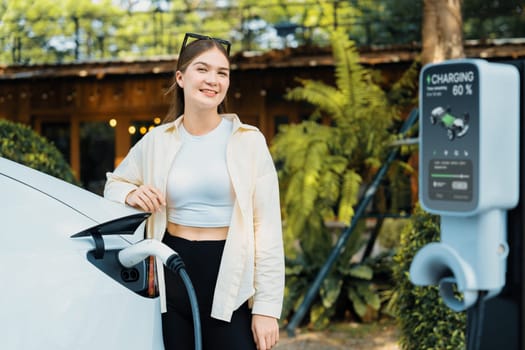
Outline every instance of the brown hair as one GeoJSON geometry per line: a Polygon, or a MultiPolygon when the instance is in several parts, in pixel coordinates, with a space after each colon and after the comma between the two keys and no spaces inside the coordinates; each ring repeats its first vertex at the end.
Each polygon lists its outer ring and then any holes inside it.
{"type": "MultiPolygon", "coordinates": [[[[175,73],[178,71],[184,72],[193,60],[202,53],[215,48],[219,49],[225,56],[230,63],[228,54],[224,46],[220,43],[212,39],[201,39],[190,42],[183,48],[178,58],[175,73]]],[[[184,90],[177,84],[175,75],[174,73],[173,83],[167,91],[166,94],[172,94],[170,107],[163,123],[167,123],[173,121],[184,112],[184,90]]],[[[226,98],[218,105],[218,113],[226,113],[226,98]]]]}

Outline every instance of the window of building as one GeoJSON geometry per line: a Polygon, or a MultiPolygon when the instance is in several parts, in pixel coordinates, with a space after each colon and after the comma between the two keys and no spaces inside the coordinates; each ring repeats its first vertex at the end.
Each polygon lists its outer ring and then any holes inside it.
{"type": "Polygon", "coordinates": [[[114,167],[115,149],[115,130],[106,121],[94,121],[80,123],[80,179],[84,188],[97,194],[102,195],[105,182],[106,182],[106,172],[112,171],[114,167]]]}

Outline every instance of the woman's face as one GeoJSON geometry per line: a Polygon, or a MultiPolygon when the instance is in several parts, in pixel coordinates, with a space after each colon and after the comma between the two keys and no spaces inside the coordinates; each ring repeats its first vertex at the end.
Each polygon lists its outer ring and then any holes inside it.
{"type": "Polygon", "coordinates": [[[196,107],[199,109],[216,109],[219,104],[224,100],[229,86],[229,76],[230,72],[228,60],[220,50],[216,48],[212,48],[196,57],[190,63],[184,72],[176,71],[176,79],[177,83],[184,91],[184,101],[186,108],[191,107],[196,107]]]}

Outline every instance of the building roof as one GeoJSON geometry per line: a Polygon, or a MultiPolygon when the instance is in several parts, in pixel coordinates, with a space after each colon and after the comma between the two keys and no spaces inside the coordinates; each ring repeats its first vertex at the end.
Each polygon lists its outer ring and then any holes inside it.
{"type": "MultiPolygon", "coordinates": [[[[20,65],[0,66],[0,80],[16,80],[65,77],[95,77],[100,79],[107,75],[129,75],[172,74],[178,56],[167,56],[151,57],[143,59],[128,59],[79,62],[60,64],[20,65]]],[[[330,48],[308,47],[267,51],[263,53],[251,52],[238,53],[231,58],[233,70],[257,70],[262,69],[316,66],[332,66],[334,63],[330,48]]],[[[498,60],[525,58],[525,38],[517,39],[501,39],[486,41],[465,41],[465,57],[498,60]]],[[[417,58],[421,50],[420,44],[382,47],[363,47],[359,49],[362,64],[372,66],[405,63],[409,64],[417,58]]]]}

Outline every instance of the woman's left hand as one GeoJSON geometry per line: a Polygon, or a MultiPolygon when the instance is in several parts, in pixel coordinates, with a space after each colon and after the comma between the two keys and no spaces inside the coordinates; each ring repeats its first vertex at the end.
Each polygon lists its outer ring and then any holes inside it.
{"type": "Polygon", "coordinates": [[[279,328],[277,319],[273,317],[256,314],[252,314],[252,331],[256,345],[258,350],[266,350],[270,349],[278,342],[279,338],[279,328]]]}

